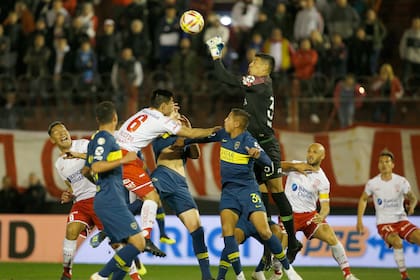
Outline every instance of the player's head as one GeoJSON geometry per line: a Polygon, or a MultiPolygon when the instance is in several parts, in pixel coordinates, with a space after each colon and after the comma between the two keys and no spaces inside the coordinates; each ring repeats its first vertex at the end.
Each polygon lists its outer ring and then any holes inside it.
{"type": "Polygon", "coordinates": [[[225,130],[229,133],[233,132],[235,130],[240,130],[242,131],[247,129],[249,121],[250,116],[247,112],[242,109],[237,108],[233,108],[227,117],[225,118],[224,123],[225,130]]]}
{"type": "Polygon", "coordinates": [[[312,143],[308,148],[307,153],[307,157],[306,159],[308,164],[314,167],[319,167],[322,161],[325,157],[325,149],[323,145],[319,143],[312,143]]]}
{"type": "Polygon", "coordinates": [[[48,134],[50,137],[50,141],[54,144],[58,146],[60,150],[68,149],[70,148],[72,144],[70,134],[63,122],[59,121],[53,121],[48,127],[48,134]]]}
{"type": "Polygon", "coordinates": [[[99,125],[115,124],[114,125],[114,130],[118,122],[118,118],[115,106],[113,102],[109,101],[104,101],[100,103],[96,106],[95,114],[96,112],[96,119],[99,125]]]}
{"type": "Polygon", "coordinates": [[[379,157],[378,164],[378,168],[382,175],[383,174],[388,174],[392,173],[392,171],[395,165],[394,164],[394,154],[390,151],[387,149],[385,149],[380,152],[379,157]]]}
{"type": "Polygon", "coordinates": [[[170,91],[163,89],[158,89],[154,91],[153,91],[151,99],[151,107],[156,109],[166,116],[170,115],[174,110],[174,106],[173,93],[170,91]]]}
{"type": "Polygon", "coordinates": [[[254,58],[249,65],[248,70],[248,74],[250,75],[257,76],[261,77],[270,75],[274,67],[274,58],[270,55],[262,53],[257,53],[254,58]]]}

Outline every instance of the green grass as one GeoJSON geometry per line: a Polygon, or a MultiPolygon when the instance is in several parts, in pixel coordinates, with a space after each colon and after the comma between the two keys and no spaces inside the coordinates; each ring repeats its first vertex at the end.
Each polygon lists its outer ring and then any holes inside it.
{"type": "MultiPolygon", "coordinates": [[[[61,273],[61,264],[54,264],[18,263],[0,263],[0,280],[59,280],[61,273]]],[[[147,266],[148,272],[143,278],[145,280],[161,280],[165,279],[184,280],[196,280],[201,278],[198,266],[151,266],[147,266]]],[[[305,280],[338,280],[343,279],[340,271],[338,267],[296,267],[296,269],[305,280]]],[[[381,268],[353,268],[352,272],[362,280],[372,280],[376,279],[387,280],[398,280],[400,277],[397,268],[391,268],[387,269],[381,268]]],[[[73,280],[87,280],[92,273],[100,269],[103,265],[86,265],[76,264],[73,269],[73,280]]],[[[420,279],[420,268],[409,269],[410,279],[420,279]]],[[[252,267],[245,267],[244,270],[247,279],[251,279],[252,267]]],[[[226,279],[235,279],[231,268],[226,279]]],[[[213,276],[217,274],[217,267],[212,267],[213,276]]],[[[268,280],[272,272],[267,272],[266,276],[268,280]]],[[[287,280],[287,277],[282,278],[287,280]]]]}

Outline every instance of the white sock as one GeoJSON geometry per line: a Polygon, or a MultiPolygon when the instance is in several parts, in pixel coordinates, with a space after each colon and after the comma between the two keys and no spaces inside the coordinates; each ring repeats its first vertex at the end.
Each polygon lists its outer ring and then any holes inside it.
{"type": "Polygon", "coordinates": [[[341,269],[342,270],[348,267],[349,267],[349,265],[347,257],[344,249],[341,243],[339,241],[336,245],[332,246],[330,246],[332,250],[332,253],[334,258],[339,265],[341,269]]]}
{"type": "Polygon", "coordinates": [[[398,267],[400,272],[402,272],[406,271],[405,261],[404,256],[403,249],[396,249],[394,248],[393,252],[394,254],[394,258],[398,267]]]}
{"type": "Polygon", "coordinates": [[[129,275],[131,275],[135,273],[137,274],[138,272],[137,268],[134,261],[133,260],[129,270],[129,275]]]}
{"type": "Polygon", "coordinates": [[[145,200],[142,207],[140,217],[141,215],[141,223],[142,229],[143,231],[147,231],[147,235],[144,237],[148,238],[150,237],[150,233],[152,229],[155,222],[156,214],[158,206],[158,205],[155,201],[151,200],[145,200]]]}
{"type": "Polygon", "coordinates": [[[63,242],[63,266],[65,267],[72,268],[72,266],[73,260],[77,245],[77,240],[69,240],[65,238],[63,242]]]}
{"type": "Polygon", "coordinates": [[[239,280],[246,280],[245,276],[242,270],[237,276],[236,274],[236,279],[239,280]]]}

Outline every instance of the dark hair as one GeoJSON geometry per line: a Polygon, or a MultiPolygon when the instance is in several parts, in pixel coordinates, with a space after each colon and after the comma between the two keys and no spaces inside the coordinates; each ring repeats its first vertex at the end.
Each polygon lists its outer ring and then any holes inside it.
{"type": "Polygon", "coordinates": [[[233,108],[231,111],[235,118],[239,118],[240,122],[242,128],[246,129],[248,126],[249,122],[250,114],[244,110],[239,108],[233,108]]]}
{"type": "Polygon", "coordinates": [[[110,101],[103,101],[97,105],[95,112],[96,114],[96,118],[99,124],[106,124],[112,122],[113,117],[116,112],[116,109],[114,103],[110,101]]]}
{"type": "Polygon", "coordinates": [[[270,55],[263,53],[258,53],[254,56],[261,59],[267,63],[269,67],[269,74],[271,74],[271,73],[274,68],[275,62],[274,58],[270,55]]]}
{"type": "Polygon", "coordinates": [[[382,156],[386,156],[390,157],[393,162],[394,160],[394,154],[390,151],[387,149],[383,149],[385,150],[382,150],[379,156],[381,157],[382,156]]]}
{"type": "Polygon", "coordinates": [[[48,135],[51,136],[51,132],[54,127],[58,125],[63,125],[64,127],[64,123],[60,121],[55,121],[51,123],[50,123],[48,127],[48,135]]]}
{"type": "Polygon", "coordinates": [[[151,106],[154,108],[158,108],[160,107],[162,103],[167,103],[173,98],[173,94],[171,91],[164,89],[157,89],[153,91],[151,99],[151,106]]]}

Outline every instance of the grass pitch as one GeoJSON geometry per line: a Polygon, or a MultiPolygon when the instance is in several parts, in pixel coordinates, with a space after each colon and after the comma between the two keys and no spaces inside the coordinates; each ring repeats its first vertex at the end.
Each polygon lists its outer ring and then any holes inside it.
{"type": "MultiPolygon", "coordinates": [[[[34,263],[0,263],[0,280],[58,280],[61,275],[62,268],[61,264],[57,264],[44,263],[40,264],[34,263]]],[[[157,266],[147,265],[148,273],[141,278],[144,280],[165,280],[169,279],[178,280],[194,280],[201,279],[200,272],[198,266],[157,266]]],[[[342,280],[341,272],[338,267],[295,267],[296,271],[306,280],[342,280]]],[[[362,280],[373,280],[377,279],[386,280],[396,280],[400,279],[399,273],[397,268],[352,268],[353,273],[362,280]]],[[[88,280],[90,275],[101,268],[103,265],[88,265],[76,264],[73,268],[73,280],[88,280]]],[[[411,279],[420,279],[420,268],[415,269],[411,268],[409,272],[411,279]]],[[[244,267],[244,271],[247,279],[251,279],[251,274],[254,267],[244,267]]],[[[228,273],[227,280],[235,279],[231,268],[228,273]]],[[[217,267],[211,267],[214,277],[217,273],[217,267]]],[[[267,280],[271,276],[271,272],[266,272],[267,280]]],[[[283,279],[288,279],[285,275],[283,279]]],[[[124,278],[129,280],[129,277],[124,278]]]]}

